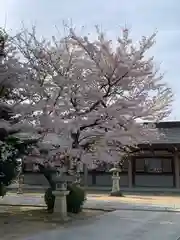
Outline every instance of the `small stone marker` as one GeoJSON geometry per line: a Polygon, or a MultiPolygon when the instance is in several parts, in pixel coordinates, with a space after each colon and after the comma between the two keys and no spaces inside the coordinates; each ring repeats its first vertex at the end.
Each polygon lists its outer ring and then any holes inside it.
{"type": "Polygon", "coordinates": [[[69,193],[69,191],[67,189],[67,183],[75,181],[74,180],[74,176],[65,175],[63,172],[62,174],[58,175],[56,175],[53,179],[56,184],[55,191],[54,189],[53,193],[55,196],[54,213],[59,213],[60,215],[61,220],[67,220],[67,208],[66,197],[69,193]]]}

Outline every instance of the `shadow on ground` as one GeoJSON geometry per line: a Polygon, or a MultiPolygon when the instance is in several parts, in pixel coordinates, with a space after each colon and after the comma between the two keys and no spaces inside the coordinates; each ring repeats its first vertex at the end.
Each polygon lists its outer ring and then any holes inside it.
{"type": "Polygon", "coordinates": [[[3,206],[0,210],[1,210],[0,215],[0,224],[1,226],[0,231],[0,235],[3,240],[8,240],[10,239],[19,240],[23,237],[38,233],[43,231],[50,230],[58,228],[58,229],[70,226],[74,223],[78,224],[78,223],[82,224],[82,219],[84,224],[85,220],[88,220],[103,214],[104,212],[99,210],[87,209],[83,210],[81,214],[69,214],[68,222],[63,222],[60,218],[59,214],[49,214],[45,208],[39,207],[28,207],[6,206],[8,207],[3,206]]]}

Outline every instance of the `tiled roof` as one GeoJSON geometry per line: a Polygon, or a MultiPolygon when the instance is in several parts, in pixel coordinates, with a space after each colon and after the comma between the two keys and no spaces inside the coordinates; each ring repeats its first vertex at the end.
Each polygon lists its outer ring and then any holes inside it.
{"type": "Polygon", "coordinates": [[[160,128],[158,129],[160,133],[160,138],[157,140],[153,141],[153,143],[164,143],[177,144],[179,143],[180,145],[180,127],[176,127],[174,128],[160,128]]]}

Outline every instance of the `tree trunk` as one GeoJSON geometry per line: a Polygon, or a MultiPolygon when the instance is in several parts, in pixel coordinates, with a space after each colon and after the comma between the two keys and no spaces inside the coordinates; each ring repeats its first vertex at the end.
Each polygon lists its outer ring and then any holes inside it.
{"type": "Polygon", "coordinates": [[[49,184],[53,191],[54,189],[55,191],[55,183],[52,178],[53,173],[51,169],[49,168],[45,168],[43,165],[39,164],[38,165],[40,171],[44,176],[47,180],[49,184]]]}

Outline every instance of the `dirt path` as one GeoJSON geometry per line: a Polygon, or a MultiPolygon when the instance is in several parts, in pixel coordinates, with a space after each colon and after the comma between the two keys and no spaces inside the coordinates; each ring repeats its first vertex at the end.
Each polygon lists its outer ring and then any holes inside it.
{"type": "Polygon", "coordinates": [[[100,215],[104,213],[102,211],[86,210],[85,210],[81,213],[77,215],[70,215],[70,220],[66,223],[65,224],[59,221],[58,215],[49,214],[45,213],[43,209],[41,208],[37,209],[21,207],[22,208],[12,207],[7,207],[5,208],[1,207],[0,210],[0,239],[5,240],[19,240],[23,239],[23,238],[37,233],[54,229],[59,228],[57,229],[62,229],[65,227],[70,227],[70,225],[78,220],[86,220],[100,215]]]}
{"type": "Polygon", "coordinates": [[[179,205],[180,207],[180,196],[163,196],[145,195],[126,195],[123,197],[112,197],[105,194],[98,195],[96,194],[95,196],[91,195],[90,199],[91,198],[95,198],[99,200],[112,201],[112,202],[114,201],[118,202],[117,201],[124,203],[133,203],[146,204],[171,205],[179,205]]]}

